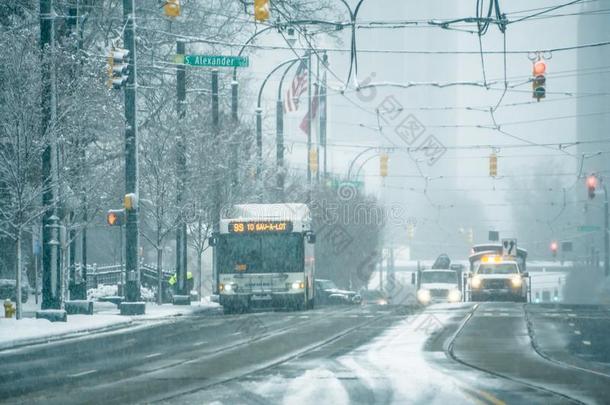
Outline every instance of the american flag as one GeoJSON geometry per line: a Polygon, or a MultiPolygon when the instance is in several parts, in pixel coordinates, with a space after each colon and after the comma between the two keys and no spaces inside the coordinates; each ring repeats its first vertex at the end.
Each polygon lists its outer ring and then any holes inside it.
{"type": "Polygon", "coordinates": [[[292,112],[298,110],[300,96],[307,91],[308,87],[308,67],[307,69],[308,59],[303,58],[299,65],[296,73],[291,85],[287,92],[284,103],[284,108],[285,112],[292,112]]]}
{"type": "MultiPolygon", "coordinates": [[[[317,85],[315,91],[311,104],[311,119],[312,123],[316,118],[319,107],[319,90],[317,85]]],[[[309,119],[309,113],[306,113],[302,120],[302,121],[299,127],[303,132],[308,133],[309,131],[310,120],[309,119]]]]}

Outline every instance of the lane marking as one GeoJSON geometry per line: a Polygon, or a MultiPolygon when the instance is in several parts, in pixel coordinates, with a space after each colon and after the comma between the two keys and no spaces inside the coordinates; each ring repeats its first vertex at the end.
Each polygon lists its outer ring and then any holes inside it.
{"type": "Polygon", "coordinates": [[[576,317],[576,314],[572,313],[570,313],[566,315],[568,315],[568,317],[576,317]]]}
{"type": "Polygon", "coordinates": [[[581,331],[577,330],[576,330],[573,332],[577,335],[581,335],[581,331]]]}
{"type": "Polygon", "coordinates": [[[591,344],[591,342],[586,340],[584,340],[581,342],[585,345],[590,346],[591,344]]]}
{"type": "Polygon", "coordinates": [[[502,316],[510,316],[509,313],[504,312],[499,314],[502,316]]]}
{"type": "Polygon", "coordinates": [[[157,357],[162,355],[162,353],[151,353],[153,354],[146,355],[145,358],[150,358],[157,357]]]}
{"type": "Polygon", "coordinates": [[[234,332],[236,333],[232,333],[231,336],[239,335],[243,333],[241,332],[234,332]]]}
{"type": "Polygon", "coordinates": [[[192,345],[194,346],[200,346],[209,342],[205,341],[199,341],[201,342],[197,342],[192,345]]]}
{"type": "Polygon", "coordinates": [[[479,404],[486,404],[491,403],[495,405],[505,405],[505,402],[497,398],[488,392],[479,389],[464,387],[466,386],[459,386],[460,390],[464,393],[476,403],[479,404]]]}
{"type": "Polygon", "coordinates": [[[87,370],[89,371],[85,371],[78,373],[70,375],[67,376],[69,377],[78,377],[94,373],[98,370],[87,370]]]}
{"type": "Polygon", "coordinates": [[[570,321],[569,326],[574,327],[575,325],[572,321],[571,323],[570,321]]]}

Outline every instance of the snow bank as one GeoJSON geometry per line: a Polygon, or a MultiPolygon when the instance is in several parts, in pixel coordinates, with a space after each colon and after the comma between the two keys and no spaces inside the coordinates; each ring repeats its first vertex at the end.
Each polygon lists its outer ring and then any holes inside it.
{"type": "MultiPolygon", "coordinates": [[[[96,288],[87,290],[87,294],[88,300],[96,300],[103,297],[112,296],[118,296],[118,285],[107,285],[101,284],[96,288]]],[[[142,286],[141,287],[140,291],[141,295],[141,299],[144,301],[155,301],[155,291],[142,286]]]]}
{"type": "Polygon", "coordinates": [[[129,324],[133,321],[129,318],[110,315],[98,315],[94,316],[84,315],[70,315],[67,322],[56,322],[54,323],[44,319],[24,318],[18,321],[13,318],[0,318],[0,349],[28,343],[33,340],[58,338],[64,335],[76,333],[86,333],[89,331],[105,328],[124,326],[129,324]]]}

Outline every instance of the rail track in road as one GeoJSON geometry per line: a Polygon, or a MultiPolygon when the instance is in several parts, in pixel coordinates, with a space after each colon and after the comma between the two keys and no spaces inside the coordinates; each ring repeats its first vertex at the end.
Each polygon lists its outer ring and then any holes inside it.
{"type": "Polygon", "coordinates": [[[32,391],[12,389],[4,395],[5,401],[18,403],[29,402],[59,403],[98,402],[100,397],[126,403],[163,401],[243,377],[252,373],[283,363],[331,343],[384,317],[359,307],[334,307],[302,312],[277,313],[280,319],[274,320],[274,313],[260,313],[214,317],[212,323],[221,321],[222,330],[211,339],[201,336],[210,322],[202,322],[200,326],[191,329],[184,326],[184,322],[197,321],[197,316],[178,320],[171,331],[159,329],[165,333],[163,342],[169,342],[183,334],[189,335],[188,342],[168,354],[165,344],[155,341],[153,336],[147,340],[140,334],[133,337],[141,339],[145,348],[141,348],[138,341],[129,343],[135,347],[126,349],[129,359],[119,359],[114,362],[97,359],[83,369],[69,367],[62,369],[61,376],[55,375],[55,384],[36,387],[32,379],[32,391]],[[240,323],[259,316],[265,322],[265,329],[255,330],[252,334],[236,332],[240,323]],[[303,342],[298,347],[292,340],[303,342]]]}
{"type": "MultiPolygon", "coordinates": [[[[511,382],[513,384],[521,385],[531,390],[537,391],[561,400],[576,404],[585,404],[587,403],[575,397],[545,386],[541,385],[505,374],[489,368],[480,366],[464,360],[457,356],[455,352],[455,345],[456,341],[463,332],[467,325],[473,317],[475,313],[481,306],[477,304],[467,315],[462,321],[453,335],[445,344],[445,353],[447,357],[462,365],[487,374],[497,378],[511,382]]],[[[492,403],[497,404],[504,404],[500,399],[493,397],[487,399],[492,403]]],[[[541,361],[548,361],[548,360],[541,356],[541,361]]]]}
{"type": "MultiPolygon", "coordinates": [[[[608,378],[610,384],[610,373],[607,373],[580,365],[574,364],[568,361],[558,359],[547,353],[542,349],[537,340],[533,325],[532,317],[531,316],[527,309],[524,309],[525,317],[528,333],[533,350],[541,357],[550,362],[554,363],[563,367],[586,373],[600,377],[608,378]]],[[[610,313],[606,312],[606,317],[599,317],[596,319],[610,320],[610,313]]]]}
{"type": "MultiPolygon", "coordinates": [[[[321,341],[312,344],[295,351],[293,351],[272,361],[249,368],[229,377],[224,378],[220,378],[216,381],[211,381],[202,385],[182,392],[178,392],[158,398],[152,401],[154,403],[160,403],[173,400],[177,398],[222,384],[229,383],[243,378],[255,373],[261,372],[298,358],[303,355],[322,348],[331,344],[363,328],[385,319],[391,314],[383,314],[379,316],[371,318],[367,318],[362,322],[343,331],[335,334],[321,341]]],[[[274,335],[279,335],[282,333],[278,333],[274,335]]]]}

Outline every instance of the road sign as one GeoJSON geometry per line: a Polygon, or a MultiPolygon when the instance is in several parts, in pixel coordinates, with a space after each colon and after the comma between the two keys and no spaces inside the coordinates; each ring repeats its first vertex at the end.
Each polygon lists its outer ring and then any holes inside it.
{"type": "Polygon", "coordinates": [[[209,55],[184,55],[184,62],[186,65],[202,67],[228,67],[232,68],[237,67],[249,67],[249,57],[235,56],[209,55]]]}
{"type": "Polygon", "coordinates": [[[497,231],[489,231],[489,235],[488,237],[489,241],[499,241],[499,232],[497,231]]]}
{"type": "Polygon", "coordinates": [[[573,248],[573,246],[572,242],[562,242],[561,248],[562,250],[562,252],[572,252],[573,248]]]}
{"type": "Polygon", "coordinates": [[[517,252],[517,239],[502,239],[502,242],[503,256],[516,256],[517,252]]]}
{"type": "Polygon", "coordinates": [[[592,225],[583,225],[577,227],[577,231],[582,232],[589,232],[600,231],[601,229],[601,227],[600,226],[592,225]]]}

